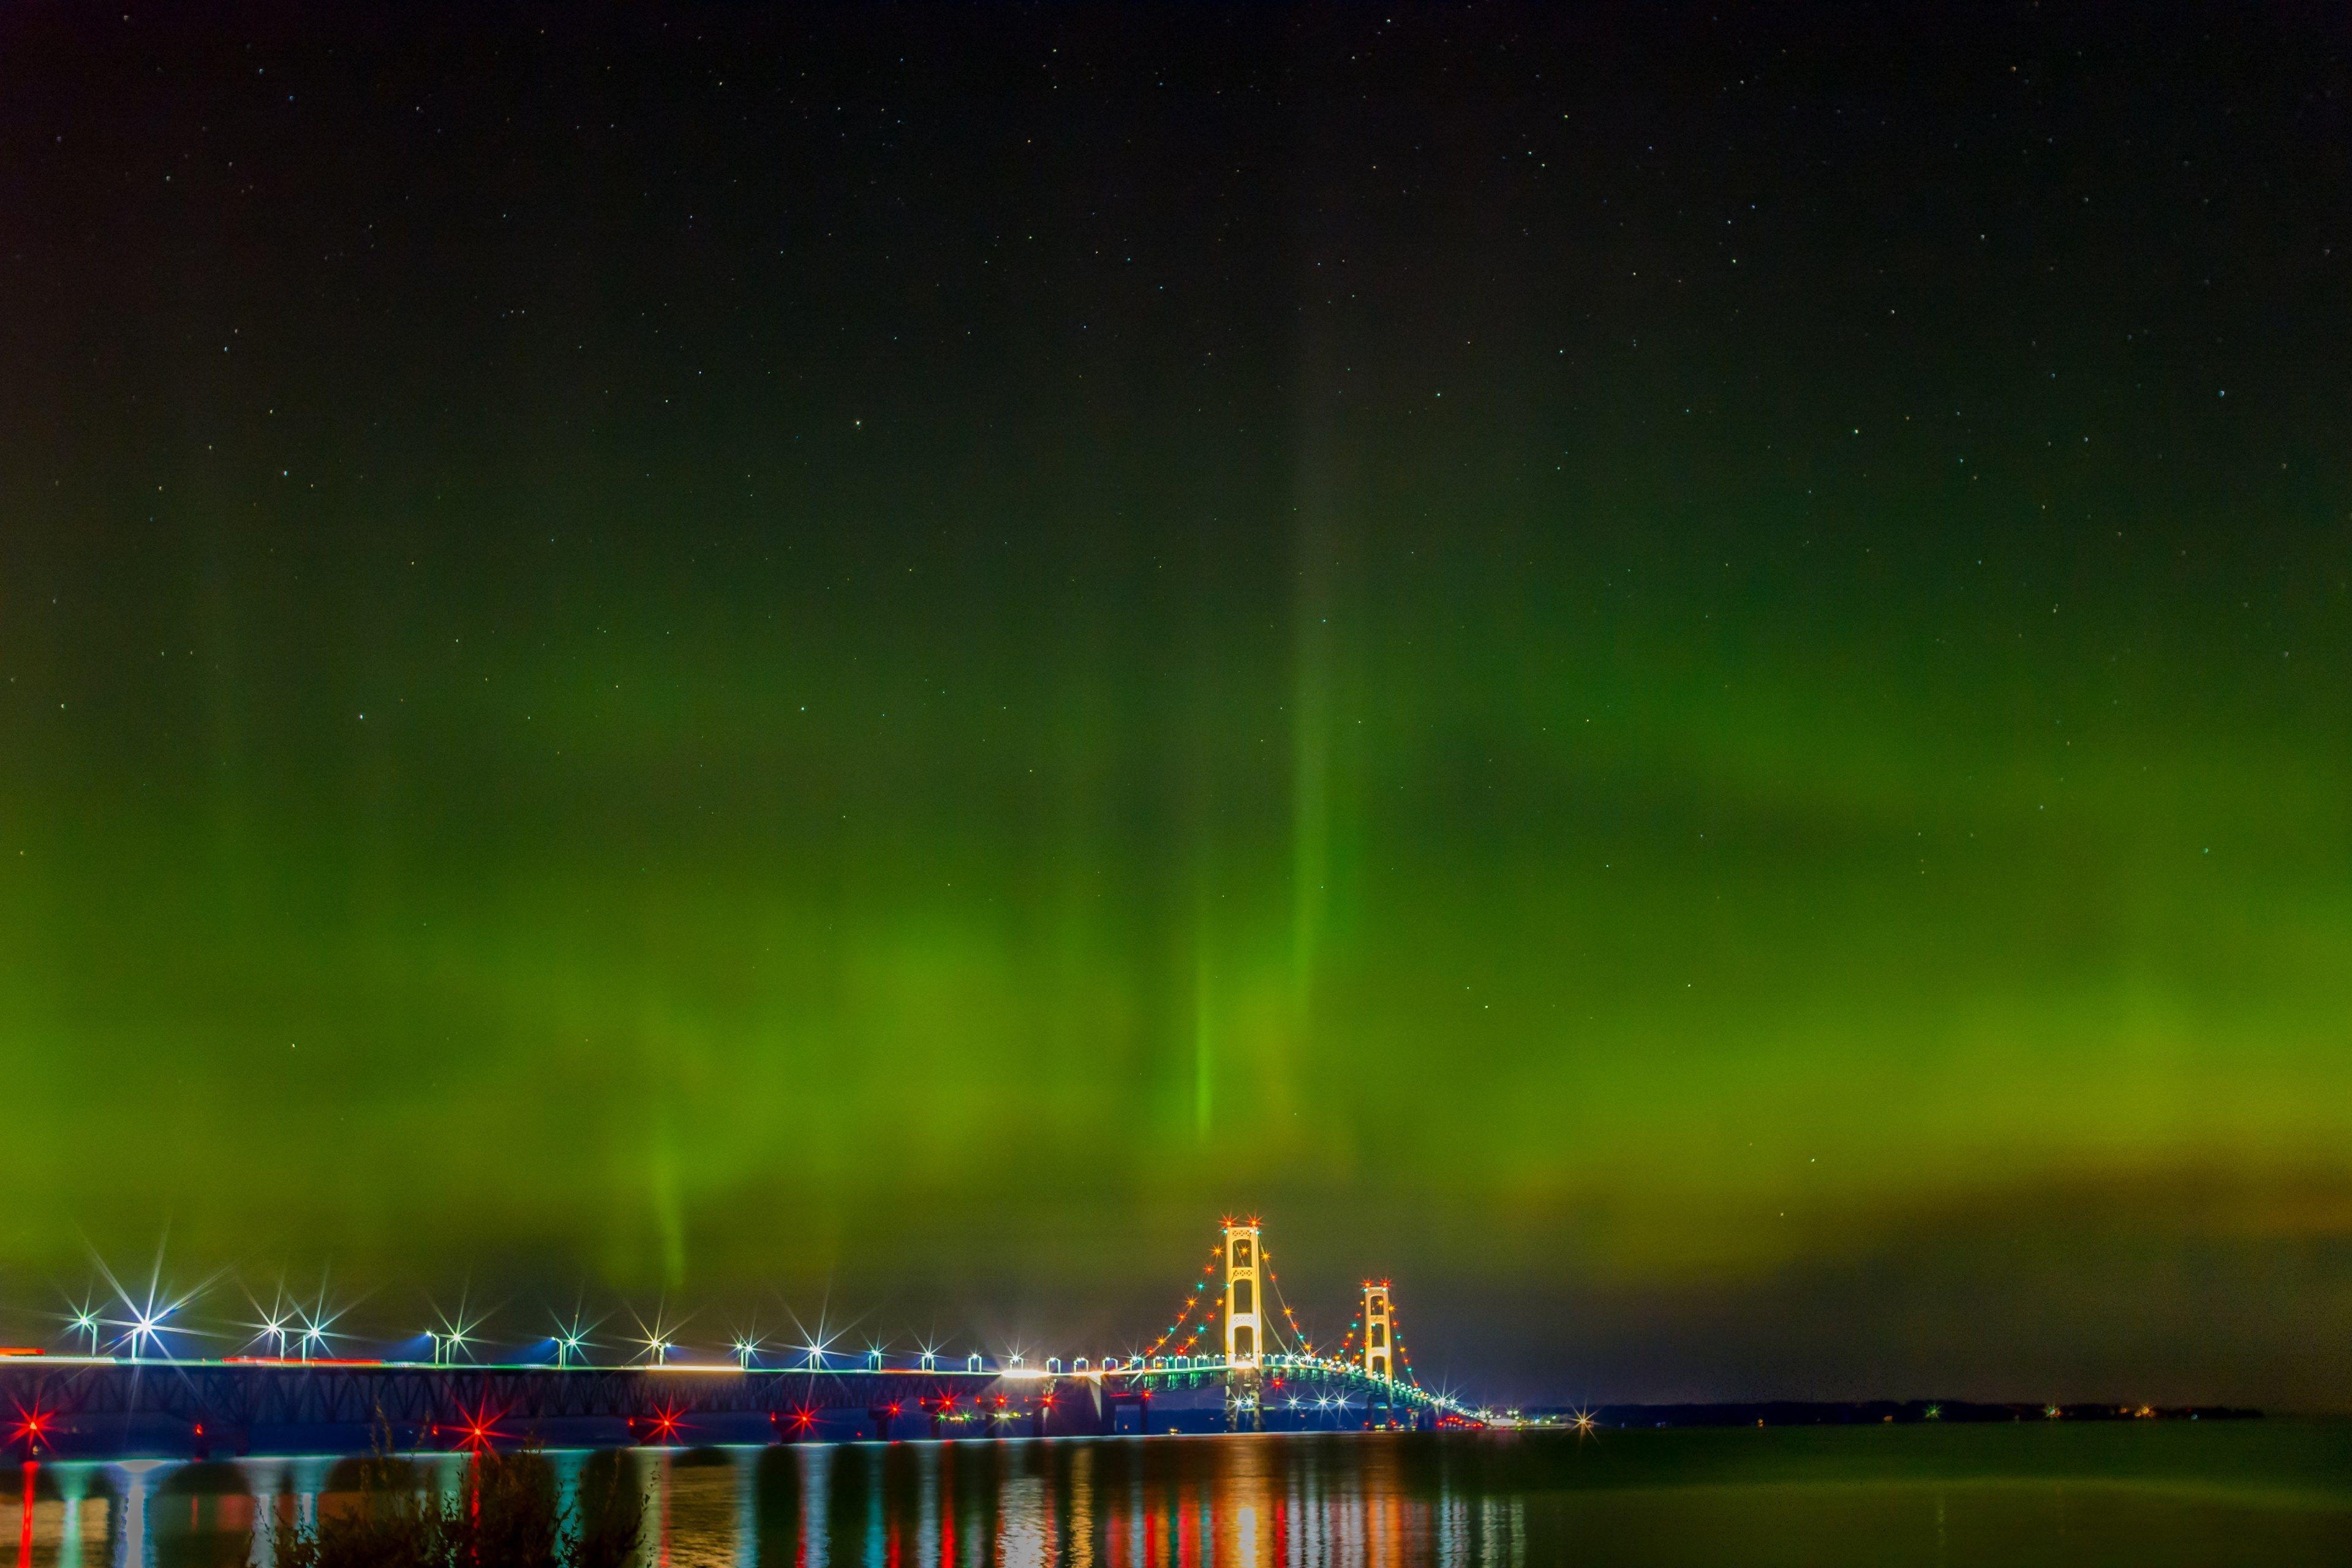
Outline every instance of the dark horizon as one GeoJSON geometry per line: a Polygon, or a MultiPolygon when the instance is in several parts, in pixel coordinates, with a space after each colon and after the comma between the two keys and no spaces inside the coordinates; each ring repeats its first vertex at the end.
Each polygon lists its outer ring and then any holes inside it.
{"type": "Polygon", "coordinates": [[[0,14],[0,1070],[12,1129],[0,1222],[0,1342],[61,1342],[56,1314],[109,1263],[329,1291],[385,1333],[467,1290],[525,1321],[574,1301],[840,1315],[888,1332],[1099,1349],[1142,1334],[1181,1293],[1222,1212],[1254,1209],[1317,1337],[1336,1340],[1360,1279],[1393,1277],[1424,1374],[1495,1398],[1555,1404],[1910,1397],[2342,1409],[2352,1403],[2352,27],[2324,8],[1286,7],[178,9],[0,14]]]}

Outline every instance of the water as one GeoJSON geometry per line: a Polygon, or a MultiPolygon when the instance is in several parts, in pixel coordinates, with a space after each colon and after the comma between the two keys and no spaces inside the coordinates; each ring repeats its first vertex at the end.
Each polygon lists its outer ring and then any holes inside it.
{"type": "MultiPolygon", "coordinates": [[[[1210,1565],[1485,1565],[1570,1563],[2352,1563],[2352,1422],[2272,1422],[1615,1431],[1598,1433],[1291,1436],[566,1452],[551,1455],[562,1487],[615,1467],[645,1508],[642,1560],[652,1568],[1206,1568],[1210,1565]]],[[[341,1505],[351,1466],[334,1458],[50,1464],[26,1467],[0,1512],[19,1568],[268,1568],[267,1518],[305,1520],[341,1505]]],[[[467,1460],[448,1455],[417,1460],[425,1485],[454,1489],[467,1460]]]]}

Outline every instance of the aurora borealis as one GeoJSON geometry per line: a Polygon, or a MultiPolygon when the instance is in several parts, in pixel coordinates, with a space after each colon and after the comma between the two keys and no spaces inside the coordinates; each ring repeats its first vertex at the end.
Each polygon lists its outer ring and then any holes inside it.
{"type": "Polygon", "coordinates": [[[1252,1208],[1326,1333],[1363,1271],[1394,1277],[1423,1362],[1477,1385],[1593,1399],[1895,1394],[2239,1399],[2333,1407],[2352,1395],[2352,168],[2345,24],[2294,6],[2183,17],[2010,6],[1904,24],[1672,10],[522,11],[340,25],[24,8],[0,21],[0,1044],[9,1110],[0,1312],[26,1321],[100,1253],[338,1278],[385,1310],[470,1276],[507,1293],[848,1301],[877,1328],[1108,1337],[1165,1308],[1222,1209],[1252,1208]]]}

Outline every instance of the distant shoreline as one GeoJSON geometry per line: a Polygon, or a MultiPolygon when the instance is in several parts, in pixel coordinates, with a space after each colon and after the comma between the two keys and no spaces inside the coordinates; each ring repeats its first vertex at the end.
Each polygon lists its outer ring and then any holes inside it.
{"type": "Polygon", "coordinates": [[[1522,1407],[1517,1414],[1528,1424],[1548,1426],[1582,1424],[1603,1427],[1774,1426],[2045,1422],[2118,1422],[2138,1420],[2249,1420],[2264,1416],[2259,1408],[2220,1405],[2165,1405],[2090,1403],[2041,1404],[1920,1399],[1902,1401],[1810,1402],[1793,1401],[1522,1407]]]}

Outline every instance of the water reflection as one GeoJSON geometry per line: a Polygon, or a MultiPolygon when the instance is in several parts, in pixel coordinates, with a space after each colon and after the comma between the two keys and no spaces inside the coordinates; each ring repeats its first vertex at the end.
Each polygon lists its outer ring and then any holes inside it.
{"type": "MultiPolygon", "coordinates": [[[[1960,1448],[1812,1448],[1767,1439],[1623,1435],[1601,1449],[1549,1439],[1299,1436],[1211,1439],[1031,1441],[552,1452],[547,1458],[566,1503],[615,1481],[642,1511],[639,1561],[646,1568],[1485,1568],[1559,1562],[1993,1560],[2060,1562],[2091,1545],[2102,1558],[2127,1550],[2142,1561],[2191,1561],[2222,1544],[2273,1561],[2342,1561],[2352,1536],[2352,1500],[2340,1486],[2281,1494],[2277,1458],[2243,1460],[2272,1489],[2236,1495],[2212,1473],[2052,1478],[2031,1453],[1997,1475],[1960,1448]]],[[[357,1468],[348,1458],[289,1458],[196,1465],[149,1461],[26,1465],[0,1513],[24,1568],[271,1568],[270,1521],[300,1526],[351,1504],[357,1468]]],[[[438,1497],[457,1496],[468,1460],[455,1455],[415,1458],[417,1486],[438,1497]]],[[[2323,1451],[2343,1458],[2342,1432],[2323,1451]]]]}

